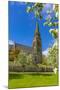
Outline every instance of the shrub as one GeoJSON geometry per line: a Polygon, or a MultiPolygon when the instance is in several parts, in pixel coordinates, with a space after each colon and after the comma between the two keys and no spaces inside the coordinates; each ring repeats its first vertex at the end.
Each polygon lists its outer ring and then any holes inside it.
{"type": "Polygon", "coordinates": [[[52,65],[56,66],[54,65],[58,66],[58,49],[57,40],[50,49],[49,47],[48,58],[48,64],[52,65]]]}
{"type": "Polygon", "coordinates": [[[43,55],[42,56],[42,63],[43,65],[47,65],[48,64],[47,61],[47,56],[43,55]]]}
{"type": "Polygon", "coordinates": [[[9,71],[14,72],[24,72],[22,71],[27,72],[52,72],[53,71],[53,67],[51,66],[42,65],[38,67],[39,66],[33,65],[27,65],[24,67],[20,65],[9,65],[9,71]]]}

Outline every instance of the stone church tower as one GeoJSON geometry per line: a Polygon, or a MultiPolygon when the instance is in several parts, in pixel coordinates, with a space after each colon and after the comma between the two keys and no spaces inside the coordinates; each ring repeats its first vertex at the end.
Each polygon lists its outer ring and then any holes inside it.
{"type": "Polygon", "coordinates": [[[35,64],[39,64],[40,63],[41,65],[42,61],[42,50],[41,39],[39,30],[39,26],[37,22],[36,25],[36,29],[34,34],[33,45],[32,44],[33,52],[33,63],[35,64]]]}

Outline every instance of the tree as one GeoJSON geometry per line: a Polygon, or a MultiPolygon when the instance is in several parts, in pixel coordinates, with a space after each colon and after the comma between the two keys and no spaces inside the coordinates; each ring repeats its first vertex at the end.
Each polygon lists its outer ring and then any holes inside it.
{"type": "Polygon", "coordinates": [[[20,49],[14,45],[9,51],[9,59],[10,61],[14,61],[14,64],[16,62],[20,51],[20,49]]]}
{"type": "Polygon", "coordinates": [[[50,10],[46,19],[46,22],[43,24],[48,26],[51,27],[50,31],[49,31],[56,40],[58,37],[58,26],[59,22],[58,24],[59,16],[59,8],[58,4],[54,4],[53,7],[54,16],[52,18],[51,13],[51,12],[50,10]],[[52,28],[53,26],[53,30],[52,28]]]}
{"type": "Polygon", "coordinates": [[[48,25],[50,27],[54,26],[54,27],[58,26],[59,13],[59,12],[58,8],[59,10],[58,4],[54,4],[53,7],[53,9],[51,10],[49,9],[47,13],[48,13],[46,20],[46,23],[45,21],[44,25],[48,25]],[[51,15],[53,11],[54,15],[53,18],[51,15]]]}
{"type": "MultiPolygon", "coordinates": [[[[49,31],[55,40],[55,41],[52,47],[50,49],[49,47],[48,57],[49,63],[55,65],[53,66],[58,66],[58,28],[54,27],[54,29],[50,29],[50,31],[49,31]]],[[[53,9],[55,13],[55,18],[58,20],[58,13],[59,15],[58,5],[54,5],[53,8],[53,9]]],[[[53,24],[55,23],[57,27],[58,25],[58,21],[57,22],[53,22],[53,24]]],[[[53,18],[52,17],[52,19],[53,19],[53,18]]],[[[53,25],[53,26],[54,26],[55,25],[53,25]]]]}
{"type": "Polygon", "coordinates": [[[43,8],[43,4],[41,3],[31,3],[33,4],[27,3],[28,7],[27,5],[27,13],[33,12],[35,17],[41,19],[42,19],[42,17],[41,12],[43,8]]]}
{"type": "Polygon", "coordinates": [[[27,64],[29,65],[33,63],[32,60],[32,54],[28,54],[30,55],[27,55],[27,64]]]}
{"type": "Polygon", "coordinates": [[[47,56],[43,55],[42,56],[42,63],[43,65],[47,65],[48,64],[47,61],[47,56]]]}
{"type": "Polygon", "coordinates": [[[14,61],[14,57],[13,50],[9,50],[9,61],[14,61]]]}
{"type": "Polygon", "coordinates": [[[23,68],[23,72],[27,63],[27,54],[22,51],[19,53],[18,60],[19,64],[20,63],[23,68]]]}
{"type": "MultiPolygon", "coordinates": [[[[52,28],[53,27],[55,28],[52,30],[55,30],[58,26],[59,12],[59,8],[58,4],[53,4],[52,8],[53,6],[53,9],[52,9],[47,8],[49,9],[45,12],[48,14],[46,18],[46,22],[45,20],[44,25],[46,25],[52,28]],[[51,15],[53,12],[54,16],[52,17],[51,15]]],[[[28,3],[27,10],[28,13],[33,12],[35,17],[40,20],[41,19],[43,18],[42,13],[41,13],[44,8],[46,5],[47,4],[39,3],[33,3],[31,6],[30,3],[28,3]]]]}
{"type": "Polygon", "coordinates": [[[57,67],[58,65],[58,49],[57,40],[53,45],[53,46],[49,48],[48,55],[48,64],[50,64],[57,67]]]}
{"type": "Polygon", "coordinates": [[[58,37],[58,30],[56,29],[50,29],[50,31],[49,31],[54,38],[55,39],[59,38],[58,37]]]}

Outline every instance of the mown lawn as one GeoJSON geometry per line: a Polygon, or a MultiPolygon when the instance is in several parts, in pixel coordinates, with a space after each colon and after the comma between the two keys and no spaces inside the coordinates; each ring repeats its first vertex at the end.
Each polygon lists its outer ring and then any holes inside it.
{"type": "Polygon", "coordinates": [[[22,88],[35,87],[48,86],[53,86],[54,84],[54,86],[58,85],[58,74],[51,73],[45,72],[47,73],[31,73],[25,72],[27,73],[10,73],[9,75],[9,79],[8,83],[9,81],[8,87],[11,88],[22,88]]]}

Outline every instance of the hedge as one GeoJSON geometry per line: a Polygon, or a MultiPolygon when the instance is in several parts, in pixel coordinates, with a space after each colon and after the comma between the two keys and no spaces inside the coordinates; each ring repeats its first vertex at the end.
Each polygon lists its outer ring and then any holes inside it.
{"type": "Polygon", "coordinates": [[[27,72],[53,72],[53,67],[49,66],[50,67],[44,66],[42,66],[40,67],[28,65],[24,67],[19,65],[9,65],[9,72],[24,72],[22,71],[27,72]]]}

